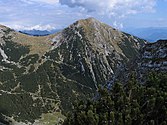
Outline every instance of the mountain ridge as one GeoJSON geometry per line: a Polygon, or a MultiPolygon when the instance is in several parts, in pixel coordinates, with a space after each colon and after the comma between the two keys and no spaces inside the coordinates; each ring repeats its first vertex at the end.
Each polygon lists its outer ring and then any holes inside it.
{"type": "Polygon", "coordinates": [[[0,39],[0,62],[0,103],[0,109],[6,109],[3,113],[7,116],[13,116],[14,120],[18,122],[21,121],[25,123],[28,122],[34,123],[38,122],[42,122],[41,119],[45,119],[48,122],[53,122],[57,123],[58,119],[62,119],[59,122],[64,119],[63,112],[69,111],[72,107],[72,102],[77,99],[83,99],[83,100],[92,95],[96,92],[97,86],[104,85],[109,81],[113,80],[115,75],[119,74],[125,70],[127,64],[140,56],[140,49],[144,47],[146,41],[126,33],[117,30],[92,18],[83,20],[79,20],[63,30],[55,34],[40,37],[30,36],[12,31],[3,31],[0,29],[2,36],[0,39]],[[54,121],[48,121],[46,118],[50,116],[53,117],[54,121]],[[19,102],[15,100],[21,100],[19,102]],[[56,113],[58,115],[52,115],[56,113]]]}
{"type": "Polygon", "coordinates": [[[167,39],[167,27],[149,27],[147,28],[138,28],[134,29],[136,28],[132,29],[134,28],[129,29],[125,29],[125,31],[136,36],[144,39],[150,42],[155,42],[159,40],[160,39],[165,39],[163,40],[167,39]]]}
{"type": "Polygon", "coordinates": [[[46,36],[54,34],[62,30],[60,29],[55,29],[48,31],[50,30],[38,30],[34,29],[32,30],[21,30],[17,32],[19,32],[27,35],[36,36],[46,36]]]}

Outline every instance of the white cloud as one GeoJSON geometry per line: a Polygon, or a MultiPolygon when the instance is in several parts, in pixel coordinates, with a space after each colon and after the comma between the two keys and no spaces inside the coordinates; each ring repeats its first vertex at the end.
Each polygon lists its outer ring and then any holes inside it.
{"type": "Polygon", "coordinates": [[[54,4],[52,5],[59,3],[59,0],[20,0],[29,4],[31,4],[35,2],[36,3],[41,3],[50,4],[54,4]]]}
{"type": "Polygon", "coordinates": [[[49,25],[39,25],[29,26],[15,25],[11,25],[10,27],[17,30],[34,30],[32,29],[39,30],[46,30],[50,31],[54,29],[55,29],[55,27],[51,25],[47,24],[49,25]]]}
{"type": "Polygon", "coordinates": [[[113,25],[114,27],[118,29],[122,29],[123,28],[123,24],[119,22],[115,21],[114,20],[113,25]]]}
{"type": "Polygon", "coordinates": [[[99,14],[104,15],[115,16],[120,17],[120,18],[131,14],[135,14],[145,12],[152,12],[154,11],[154,7],[156,3],[156,0],[59,0],[59,1],[62,5],[66,5],[70,7],[81,7],[88,11],[89,12],[97,12],[99,14]]]}
{"type": "MultiPolygon", "coordinates": [[[[30,28],[28,29],[36,28],[40,29],[41,26],[44,29],[49,29],[48,23],[51,26],[58,28],[56,29],[61,29],[82,18],[94,17],[103,22],[120,29],[124,26],[124,28],[130,26],[141,26],[145,25],[150,26],[155,25],[155,18],[160,18],[163,12],[159,12],[163,9],[164,13],[167,10],[162,7],[161,9],[162,2],[164,2],[163,6],[165,6],[167,0],[0,0],[0,24],[6,25],[12,28],[17,29],[25,29],[30,28]],[[154,11],[155,8],[155,13],[149,13],[154,11]]],[[[166,23],[165,21],[161,21],[164,27],[166,23]]],[[[163,19],[167,17],[166,15],[163,15],[163,19]]]]}

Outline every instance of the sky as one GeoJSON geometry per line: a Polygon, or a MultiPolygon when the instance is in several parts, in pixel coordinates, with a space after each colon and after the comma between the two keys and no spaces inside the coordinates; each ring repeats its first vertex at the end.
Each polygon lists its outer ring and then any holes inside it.
{"type": "Polygon", "coordinates": [[[60,29],[64,28],[78,20],[90,17],[93,17],[118,29],[138,28],[145,27],[167,27],[167,0],[0,0],[0,24],[5,25],[11,28],[18,30],[30,30],[34,29],[41,30],[45,30],[60,29]]]}

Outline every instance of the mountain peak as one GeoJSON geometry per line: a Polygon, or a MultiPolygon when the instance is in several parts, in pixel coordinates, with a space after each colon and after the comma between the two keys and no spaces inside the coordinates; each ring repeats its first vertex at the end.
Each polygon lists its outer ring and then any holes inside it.
{"type": "Polygon", "coordinates": [[[89,18],[78,20],[81,22],[99,22],[96,18],[92,17],[89,17],[89,18]]]}
{"type": "Polygon", "coordinates": [[[10,29],[10,28],[0,24],[0,30],[3,29],[10,29]]]}
{"type": "Polygon", "coordinates": [[[119,54],[123,54],[123,56],[125,56],[128,58],[134,57],[132,53],[125,55],[122,48],[124,48],[128,51],[129,51],[128,41],[132,48],[139,49],[144,43],[143,44],[144,41],[140,39],[129,34],[124,33],[117,30],[108,25],[103,23],[92,17],[89,18],[79,20],[74,23],[55,36],[53,40],[55,46],[53,46],[53,49],[59,47],[62,43],[68,42],[68,44],[70,40],[68,39],[79,39],[81,43],[84,42],[89,41],[89,44],[92,44],[90,45],[95,47],[91,48],[95,51],[99,50],[107,55],[113,51],[115,51],[119,53],[119,54]],[[112,48],[108,48],[108,46],[112,46],[112,48]]]}
{"type": "Polygon", "coordinates": [[[101,22],[96,19],[92,17],[88,17],[90,18],[82,19],[77,21],[73,24],[72,25],[72,26],[83,27],[91,26],[97,24],[101,24],[101,22]]]}
{"type": "Polygon", "coordinates": [[[97,18],[91,17],[87,18],[78,20],[78,22],[100,22],[96,19],[97,18]]]}

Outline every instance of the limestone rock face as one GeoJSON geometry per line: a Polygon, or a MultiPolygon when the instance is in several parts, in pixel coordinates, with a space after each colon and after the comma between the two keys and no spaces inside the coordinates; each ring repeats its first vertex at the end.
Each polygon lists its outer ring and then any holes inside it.
{"type": "Polygon", "coordinates": [[[154,43],[150,43],[148,44],[143,48],[141,58],[142,56],[141,67],[142,68],[151,69],[159,71],[159,70],[163,71],[167,71],[167,40],[160,40],[154,43]]]}
{"type": "Polygon", "coordinates": [[[143,46],[140,50],[140,54],[139,55],[134,61],[130,61],[128,65],[127,64],[123,75],[119,74],[118,73],[117,79],[122,81],[127,80],[129,79],[129,75],[133,73],[135,73],[137,75],[137,79],[140,83],[144,83],[145,79],[146,81],[146,76],[150,74],[149,73],[153,72],[158,73],[162,72],[163,73],[167,73],[167,40],[159,40],[156,42],[152,43],[148,43],[143,46]]]}
{"type": "Polygon", "coordinates": [[[136,58],[140,55],[139,50],[147,43],[143,40],[133,36],[119,31],[93,18],[87,18],[89,19],[80,20],[71,25],[60,32],[52,35],[40,37],[30,36],[16,32],[4,26],[0,26],[0,110],[2,115],[15,122],[40,124],[44,122],[48,122],[47,118],[49,117],[54,120],[49,120],[49,122],[57,123],[64,119],[62,112],[70,110],[74,100],[79,99],[84,99],[94,93],[99,84],[103,85],[112,79],[124,69],[128,63],[136,58]]]}

